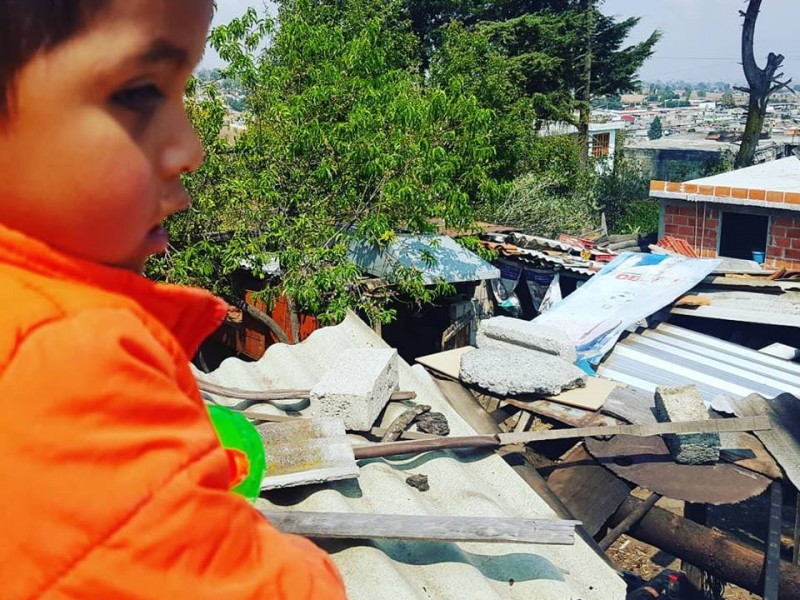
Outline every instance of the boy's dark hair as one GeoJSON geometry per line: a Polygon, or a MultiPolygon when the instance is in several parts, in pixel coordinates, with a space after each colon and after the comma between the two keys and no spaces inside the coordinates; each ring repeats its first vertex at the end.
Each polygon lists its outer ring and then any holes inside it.
{"type": "Polygon", "coordinates": [[[21,68],[38,53],[50,50],[61,44],[81,30],[93,15],[107,5],[109,0],[0,0],[0,119],[8,117],[13,99],[14,83],[15,78],[21,68]]]}

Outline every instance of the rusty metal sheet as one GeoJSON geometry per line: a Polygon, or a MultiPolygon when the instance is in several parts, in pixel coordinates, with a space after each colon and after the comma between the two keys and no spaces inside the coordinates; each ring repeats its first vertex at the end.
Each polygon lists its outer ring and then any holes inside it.
{"type": "Polygon", "coordinates": [[[779,464],[788,478],[796,488],[800,488],[800,401],[793,395],[786,393],[769,400],[757,394],[752,394],[740,400],[732,400],[731,403],[737,416],[754,416],[765,415],[769,416],[772,426],[771,430],[760,432],[756,434],[779,464]]]}
{"type": "Polygon", "coordinates": [[[575,445],[554,468],[547,481],[548,486],[568,509],[573,517],[581,521],[590,535],[594,536],[625,500],[630,493],[630,486],[618,477],[602,467],[589,455],[583,445],[575,445]]]}
{"type": "Polygon", "coordinates": [[[683,465],[674,462],[662,437],[658,436],[648,437],[616,436],[607,441],[590,438],[585,439],[586,449],[604,466],[622,478],[664,496],[695,503],[705,503],[714,505],[736,503],[762,493],[772,480],[762,475],[732,464],[722,463],[707,465],[683,465]]]}

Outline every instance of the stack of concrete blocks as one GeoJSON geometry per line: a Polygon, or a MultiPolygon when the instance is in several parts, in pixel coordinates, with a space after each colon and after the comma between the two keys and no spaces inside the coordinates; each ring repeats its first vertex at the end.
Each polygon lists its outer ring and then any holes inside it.
{"type": "Polygon", "coordinates": [[[478,350],[471,351],[462,357],[460,378],[467,383],[472,383],[501,396],[509,395],[532,394],[549,396],[558,395],[564,390],[586,386],[586,374],[574,365],[577,355],[572,341],[560,330],[525,320],[507,317],[495,317],[482,321],[479,325],[477,340],[478,350]]]}
{"type": "Polygon", "coordinates": [[[369,431],[393,393],[398,390],[399,384],[398,355],[395,349],[353,349],[344,352],[311,390],[310,399],[310,413],[314,417],[322,416],[343,418],[346,429],[356,431],[369,431]]]}
{"type": "MultiPolygon", "coordinates": [[[[710,416],[698,388],[690,385],[678,387],[659,386],[656,390],[655,399],[656,417],[661,422],[678,422],[704,420],[709,420],[710,416]]],[[[665,434],[665,440],[675,461],[681,464],[702,464],[715,462],[719,460],[721,443],[718,433],[698,433],[694,434],[665,434]]]]}

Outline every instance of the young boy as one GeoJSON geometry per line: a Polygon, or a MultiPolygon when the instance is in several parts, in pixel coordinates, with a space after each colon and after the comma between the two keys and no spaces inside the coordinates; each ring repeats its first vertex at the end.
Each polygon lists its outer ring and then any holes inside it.
{"type": "Polygon", "coordinates": [[[183,89],[202,53],[212,13],[212,0],[0,0],[0,483],[0,575],[2,600],[33,599],[214,599],[344,599],[342,581],[326,555],[307,540],[277,533],[245,500],[228,491],[233,477],[228,456],[218,443],[187,363],[201,341],[219,324],[224,305],[200,290],[155,285],[140,275],[147,257],[167,249],[163,219],[190,204],[179,177],[202,163],[202,150],[183,109],[183,89]]]}

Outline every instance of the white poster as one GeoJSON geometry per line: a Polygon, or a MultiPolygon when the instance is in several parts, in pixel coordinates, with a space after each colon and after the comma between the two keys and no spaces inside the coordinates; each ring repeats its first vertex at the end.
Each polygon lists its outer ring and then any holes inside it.
{"type": "Polygon", "coordinates": [[[679,256],[633,253],[623,253],[607,265],[580,288],[546,312],[535,318],[534,322],[558,328],[565,332],[573,341],[580,357],[596,365],[610,351],[623,331],[666,306],[695,286],[717,267],[721,261],[717,259],[695,259],[679,256]]]}

